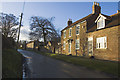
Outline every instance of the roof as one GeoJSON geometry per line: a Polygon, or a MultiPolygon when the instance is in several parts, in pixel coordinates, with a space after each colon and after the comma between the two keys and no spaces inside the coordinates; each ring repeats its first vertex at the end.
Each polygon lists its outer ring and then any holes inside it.
{"type": "Polygon", "coordinates": [[[112,18],[110,16],[106,15],[100,13],[96,20],[95,19],[95,24],[100,18],[101,17],[102,17],[107,20],[110,20],[112,18]]]}
{"type": "Polygon", "coordinates": [[[107,19],[111,19],[111,17],[107,15],[103,14],[100,14],[106,17],[107,19]]]}
{"type": "Polygon", "coordinates": [[[99,15],[100,14],[89,14],[88,16],[84,17],[81,19],[80,19],[73,23],[69,26],[66,27],[62,30],[61,31],[65,30],[65,29],[69,28],[74,25],[79,23],[80,22],[85,21],[86,19],[87,23],[87,30],[88,30],[90,26],[94,24],[96,19],[99,15]]]}
{"type": "MultiPolygon", "coordinates": [[[[102,14],[103,15],[108,18],[110,19],[105,21],[107,22],[106,23],[105,28],[101,28],[103,29],[112,27],[120,25],[120,20],[119,22],[120,17],[120,13],[115,13],[117,14],[114,14],[110,16],[109,16],[102,14]]],[[[92,32],[97,30],[97,24],[93,24],[95,25],[92,25],[90,29],[89,28],[88,32],[92,32]]],[[[100,28],[100,30],[101,30],[101,29],[100,28]]]]}
{"type": "Polygon", "coordinates": [[[111,19],[106,26],[106,27],[110,27],[120,25],[120,20],[119,22],[120,17],[120,13],[118,13],[116,14],[112,16],[111,15],[111,19]]]}
{"type": "Polygon", "coordinates": [[[62,30],[60,31],[62,31],[78,23],[85,20],[91,16],[92,15],[94,14],[89,14],[89,15],[81,19],[80,19],[73,23],[69,26],[66,27],[62,30]]]}

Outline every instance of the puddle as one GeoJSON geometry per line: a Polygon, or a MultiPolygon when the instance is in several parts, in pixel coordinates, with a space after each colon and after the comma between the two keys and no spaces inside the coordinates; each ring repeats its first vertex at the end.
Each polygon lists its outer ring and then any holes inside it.
{"type": "Polygon", "coordinates": [[[27,80],[25,79],[28,78],[28,74],[30,70],[29,70],[28,66],[31,62],[31,60],[32,58],[28,56],[23,53],[22,52],[22,50],[18,50],[22,55],[23,57],[23,77],[22,75],[23,80],[27,80]]]}

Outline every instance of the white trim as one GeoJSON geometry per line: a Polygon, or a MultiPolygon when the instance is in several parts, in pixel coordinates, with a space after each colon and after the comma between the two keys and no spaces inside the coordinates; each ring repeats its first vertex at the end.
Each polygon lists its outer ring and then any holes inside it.
{"type": "Polygon", "coordinates": [[[105,27],[105,19],[102,17],[101,16],[97,22],[97,29],[100,29],[105,27]],[[102,26],[101,24],[102,22],[102,26]]]}
{"type": "Polygon", "coordinates": [[[101,14],[99,14],[99,15],[95,21],[95,24],[102,16],[105,20],[107,18],[101,14]]]}
{"type": "Polygon", "coordinates": [[[88,41],[89,41],[93,40],[93,37],[88,37],[88,41]]]}
{"type": "Polygon", "coordinates": [[[107,36],[103,36],[105,37],[100,37],[96,38],[96,49],[107,49],[107,36]],[[101,47],[100,45],[101,45],[103,46],[101,47]],[[103,42],[101,42],[102,40],[103,42]],[[101,44],[99,43],[103,43],[101,44]],[[98,47],[99,45],[100,47],[98,47]],[[105,40],[103,40],[103,39],[104,39],[105,40]],[[105,43],[106,43],[106,44],[105,45],[105,43]],[[105,48],[105,46],[106,46],[106,47],[105,48]]]}
{"type": "MultiPolygon", "coordinates": [[[[91,57],[93,54],[93,37],[88,37],[88,42],[91,41],[92,41],[92,52],[91,57]]],[[[89,43],[88,45],[88,55],[89,53],[89,43]]]]}
{"type": "Polygon", "coordinates": [[[70,40],[70,43],[68,44],[69,46],[70,45],[70,52],[69,51],[69,47],[68,45],[68,51],[70,54],[71,52],[71,45],[72,47],[71,42],[70,40]]]}

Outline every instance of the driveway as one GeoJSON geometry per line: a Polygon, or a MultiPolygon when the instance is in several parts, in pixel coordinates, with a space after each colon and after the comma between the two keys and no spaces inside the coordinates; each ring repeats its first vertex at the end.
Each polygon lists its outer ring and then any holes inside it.
{"type": "Polygon", "coordinates": [[[18,49],[19,52],[25,57],[26,57],[26,63],[27,61],[26,68],[27,68],[26,73],[27,74],[26,78],[111,78],[111,76],[109,76],[106,74],[102,73],[98,71],[94,71],[81,66],[78,66],[68,63],[58,60],[45,56],[43,56],[34,52],[22,50],[18,49]]]}

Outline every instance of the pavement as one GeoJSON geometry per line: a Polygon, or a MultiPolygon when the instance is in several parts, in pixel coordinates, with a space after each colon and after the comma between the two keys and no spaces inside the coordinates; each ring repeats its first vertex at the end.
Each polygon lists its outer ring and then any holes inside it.
{"type": "Polygon", "coordinates": [[[91,70],[85,67],[81,66],[79,66],[68,63],[58,60],[45,56],[35,53],[36,52],[27,51],[19,49],[18,50],[25,58],[26,56],[26,69],[25,74],[26,72],[26,78],[112,78],[111,76],[100,72],[99,71],[91,70]]]}

